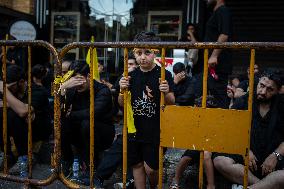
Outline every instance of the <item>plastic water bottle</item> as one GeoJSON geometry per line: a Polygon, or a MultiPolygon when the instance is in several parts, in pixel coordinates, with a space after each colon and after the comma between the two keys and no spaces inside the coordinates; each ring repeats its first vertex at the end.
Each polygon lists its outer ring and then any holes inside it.
{"type": "Polygon", "coordinates": [[[20,156],[19,158],[20,164],[20,168],[19,166],[20,170],[20,177],[23,177],[24,178],[28,176],[27,168],[28,170],[27,163],[28,159],[27,156],[20,156]]]}
{"type": "Polygon", "coordinates": [[[73,162],[72,173],[73,171],[73,179],[78,179],[79,177],[79,170],[80,164],[79,166],[79,161],[76,157],[73,162]]]}

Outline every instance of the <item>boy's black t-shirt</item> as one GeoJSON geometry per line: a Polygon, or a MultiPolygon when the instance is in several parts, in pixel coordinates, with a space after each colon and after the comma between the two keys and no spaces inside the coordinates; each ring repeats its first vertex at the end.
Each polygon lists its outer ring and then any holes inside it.
{"type": "MultiPolygon", "coordinates": [[[[134,117],[134,123],[137,131],[136,134],[136,140],[143,142],[159,142],[160,138],[160,100],[159,79],[161,76],[161,69],[159,66],[155,66],[151,71],[144,72],[139,69],[135,70],[129,74],[131,76],[130,83],[131,101],[134,117]]],[[[173,90],[173,80],[170,72],[166,70],[166,79],[168,82],[171,93],[173,90]]]]}
{"type": "MultiPolygon", "coordinates": [[[[204,42],[217,42],[218,38],[222,34],[228,35],[228,42],[232,41],[231,40],[232,34],[232,17],[229,9],[225,6],[220,6],[217,10],[213,12],[212,16],[209,19],[206,24],[206,29],[205,33],[204,42]]],[[[222,77],[223,75],[226,76],[230,74],[232,70],[232,66],[230,62],[231,57],[230,52],[229,50],[223,50],[219,56],[218,59],[218,64],[216,67],[216,73],[220,76],[222,77]]]]}

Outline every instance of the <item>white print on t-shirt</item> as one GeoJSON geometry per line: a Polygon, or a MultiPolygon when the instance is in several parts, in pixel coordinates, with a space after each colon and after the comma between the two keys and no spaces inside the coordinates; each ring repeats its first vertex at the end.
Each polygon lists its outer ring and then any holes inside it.
{"type": "Polygon", "coordinates": [[[134,103],[132,107],[134,115],[144,116],[151,117],[156,114],[156,113],[155,109],[157,105],[156,104],[153,99],[153,95],[151,94],[152,90],[147,86],[146,85],[146,89],[143,91],[142,100],[139,96],[138,99],[134,100],[134,103]]]}

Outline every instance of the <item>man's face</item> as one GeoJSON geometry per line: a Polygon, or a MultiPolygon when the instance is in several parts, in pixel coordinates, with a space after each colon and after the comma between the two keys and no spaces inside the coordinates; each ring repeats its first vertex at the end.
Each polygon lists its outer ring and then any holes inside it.
{"type": "MultiPolygon", "coordinates": [[[[259,72],[259,68],[257,64],[255,64],[254,67],[254,73],[256,76],[259,72]]],[[[248,79],[249,77],[250,73],[249,75],[250,70],[249,66],[247,70],[248,75],[248,79]]]]}
{"type": "Polygon", "coordinates": [[[101,73],[103,72],[104,66],[100,64],[98,64],[98,72],[101,73]]]}
{"type": "Polygon", "coordinates": [[[274,81],[266,77],[261,77],[257,86],[257,100],[264,103],[269,103],[273,96],[274,97],[277,93],[278,95],[278,90],[277,86],[274,81]]]}
{"type": "Polygon", "coordinates": [[[190,25],[189,27],[188,25],[187,31],[189,31],[193,33],[195,32],[195,30],[194,26],[190,25]]]}
{"type": "Polygon", "coordinates": [[[137,68],[138,65],[137,65],[135,60],[133,59],[128,59],[128,72],[130,72],[137,68]]]}
{"type": "Polygon", "coordinates": [[[65,61],[63,62],[62,63],[62,76],[66,74],[68,71],[71,63],[69,61],[65,61]]]}
{"type": "Polygon", "coordinates": [[[83,92],[89,89],[89,79],[86,77],[79,74],[78,74],[74,77],[79,77],[86,80],[86,82],[85,82],[81,85],[76,87],[77,92],[83,92]]]}
{"type": "Polygon", "coordinates": [[[208,8],[213,10],[217,3],[217,0],[207,0],[207,6],[208,8]]]}
{"type": "Polygon", "coordinates": [[[152,50],[148,49],[135,49],[134,53],[135,55],[136,60],[140,67],[146,69],[152,68],[153,64],[155,64],[154,62],[155,54],[152,50]]]}

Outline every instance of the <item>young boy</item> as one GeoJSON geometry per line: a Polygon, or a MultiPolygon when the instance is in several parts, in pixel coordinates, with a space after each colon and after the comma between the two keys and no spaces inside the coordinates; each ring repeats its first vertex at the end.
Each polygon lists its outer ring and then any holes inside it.
{"type": "MultiPolygon", "coordinates": [[[[141,49],[135,48],[134,53],[136,60],[139,65],[139,68],[130,73],[128,77],[122,77],[119,83],[121,91],[128,89],[131,93],[131,102],[134,118],[134,124],[136,128],[136,134],[128,134],[128,157],[129,165],[132,166],[136,189],[146,189],[146,174],[147,174],[151,188],[155,188],[157,184],[157,180],[158,176],[157,172],[159,163],[159,152],[160,130],[160,92],[165,93],[165,104],[174,104],[175,98],[172,91],[173,81],[170,72],[166,71],[166,81],[160,81],[160,77],[161,68],[154,63],[154,59],[158,50],[154,49],[141,49]]],[[[153,32],[141,32],[135,36],[134,41],[139,42],[147,42],[161,41],[153,32]]],[[[118,98],[119,105],[123,106],[123,95],[121,94],[118,98]]]]}

